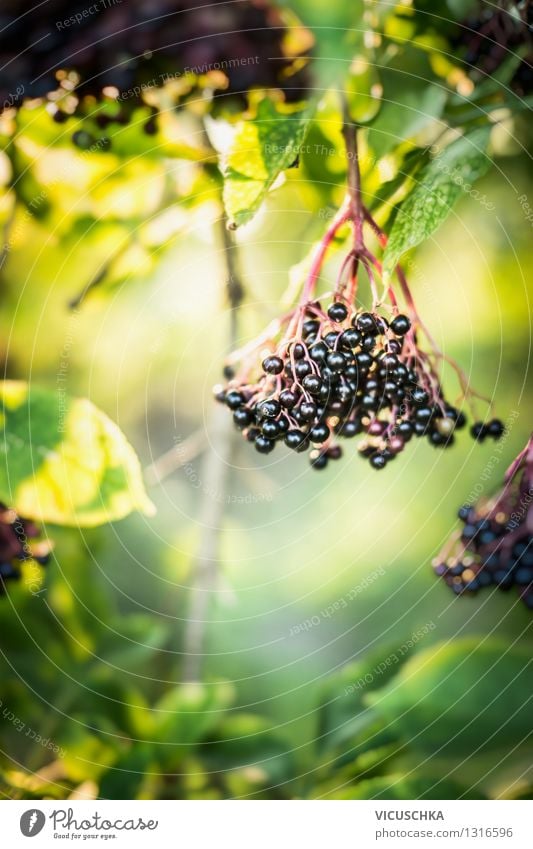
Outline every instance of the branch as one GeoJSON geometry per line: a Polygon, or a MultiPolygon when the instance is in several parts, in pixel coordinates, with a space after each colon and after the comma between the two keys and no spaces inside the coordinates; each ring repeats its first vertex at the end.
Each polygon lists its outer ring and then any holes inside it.
{"type": "MultiPolygon", "coordinates": [[[[219,585],[220,549],[221,526],[224,512],[224,490],[234,451],[233,423],[225,408],[216,403],[213,408],[208,427],[210,448],[204,456],[200,474],[203,487],[203,499],[199,513],[200,541],[193,570],[190,604],[184,638],[183,681],[198,681],[201,677],[210,602],[219,585]]],[[[226,283],[226,295],[230,308],[229,333],[229,350],[234,349],[237,339],[238,308],[242,300],[244,292],[237,266],[236,247],[232,236],[226,225],[226,221],[223,216],[218,224],[223,245],[227,276],[226,283]]]]}

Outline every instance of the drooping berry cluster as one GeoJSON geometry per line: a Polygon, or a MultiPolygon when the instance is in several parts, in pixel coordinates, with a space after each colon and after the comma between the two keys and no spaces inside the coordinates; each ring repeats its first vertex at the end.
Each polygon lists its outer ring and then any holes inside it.
{"type": "Polygon", "coordinates": [[[436,574],[442,577],[456,594],[472,594],[483,588],[493,587],[506,591],[515,586],[527,608],[533,609],[533,438],[507,472],[504,485],[494,498],[472,506],[466,505],[460,508],[459,517],[463,524],[459,537],[455,536],[433,564],[436,574]]]}
{"type": "Polygon", "coordinates": [[[415,332],[408,317],[396,311],[390,321],[381,313],[350,308],[338,299],[324,312],[316,301],[294,312],[288,331],[278,345],[270,339],[270,351],[263,357],[260,377],[255,381],[246,378],[243,372],[229,380],[227,387],[216,387],[216,398],[232,410],[235,424],[260,453],[269,454],[280,442],[298,452],[309,450],[313,468],[321,469],[342,453],[336,439],[365,435],[359,450],[375,469],[381,469],[399,454],[413,437],[426,437],[432,445],[445,448],[453,444],[455,431],[464,427],[466,419],[462,411],[446,401],[430,357],[417,347],[415,332]]]}
{"type": "MultiPolygon", "coordinates": [[[[441,385],[441,369],[445,360],[456,372],[461,388],[461,401],[475,396],[459,367],[439,350],[418,314],[402,267],[394,268],[404,309],[390,279],[384,276],[381,262],[366,245],[365,227],[383,249],[388,239],[362,201],[356,128],[345,114],[344,132],[348,157],[348,193],[314,252],[298,306],[272,324],[259,338],[229,358],[230,371],[225,370],[227,385],[214,388],[216,398],[231,409],[235,424],[260,453],[270,454],[279,442],[298,452],[310,450],[311,464],[318,470],[343,454],[336,439],[363,435],[359,450],[375,469],[382,469],[400,453],[412,438],[425,436],[432,445],[445,448],[453,444],[456,431],[465,426],[466,418],[461,407],[446,400],[441,385]],[[328,248],[347,224],[353,233],[352,247],[340,266],[332,302],[325,312],[314,295],[328,248]],[[373,303],[368,311],[358,306],[357,295],[360,276],[369,287],[373,303]],[[426,339],[427,346],[420,345],[420,335],[426,339]]],[[[502,425],[495,419],[490,424],[476,423],[474,435],[478,440],[488,435],[496,436],[502,425]]]]}
{"type": "Polygon", "coordinates": [[[0,595],[5,594],[7,582],[20,580],[21,574],[21,565],[23,561],[33,560],[44,567],[50,561],[50,544],[39,538],[41,534],[39,529],[33,522],[19,517],[15,512],[0,503],[0,595]]]}

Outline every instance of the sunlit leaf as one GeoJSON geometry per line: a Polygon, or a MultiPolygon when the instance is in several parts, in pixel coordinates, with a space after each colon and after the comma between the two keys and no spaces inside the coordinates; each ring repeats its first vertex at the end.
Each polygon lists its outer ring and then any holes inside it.
{"type": "Polygon", "coordinates": [[[40,520],[64,525],[93,526],[122,518],[135,509],[152,514],[153,507],[144,490],[139,463],[134,451],[118,427],[88,400],[70,398],[59,388],[56,392],[34,387],[20,381],[5,381],[0,384],[2,407],[3,438],[0,444],[0,499],[15,509],[19,514],[40,520]]]}
{"type": "Polygon", "coordinates": [[[308,106],[292,111],[281,112],[270,99],[266,98],[259,103],[256,117],[240,122],[235,129],[231,142],[221,158],[221,167],[224,179],[224,203],[229,221],[234,226],[239,226],[250,220],[258,209],[268,190],[281,172],[292,164],[298,155],[307,131],[311,110],[308,106]]]}

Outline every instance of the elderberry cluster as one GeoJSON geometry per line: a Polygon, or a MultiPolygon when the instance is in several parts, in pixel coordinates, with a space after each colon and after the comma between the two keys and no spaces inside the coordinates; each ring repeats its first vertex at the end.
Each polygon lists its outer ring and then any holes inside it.
{"type": "Polygon", "coordinates": [[[533,535],[524,528],[524,533],[516,535],[516,542],[510,534],[510,516],[502,512],[494,515],[473,507],[463,506],[459,511],[459,517],[463,523],[461,535],[462,551],[459,557],[452,557],[444,562],[435,562],[434,567],[435,573],[443,578],[456,594],[475,593],[480,589],[492,586],[505,591],[516,585],[527,608],[533,609],[533,535]]]}
{"type": "Polygon", "coordinates": [[[471,73],[478,79],[489,78],[497,73],[498,69],[513,55],[522,56],[509,84],[510,88],[520,95],[525,96],[531,93],[533,85],[533,38],[532,34],[533,14],[533,3],[529,0],[500,0],[499,4],[489,4],[478,2],[461,24],[459,32],[452,35],[451,43],[471,69],[471,73]]]}
{"type": "Polygon", "coordinates": [[[455,431],[466,425],[465,414],[445,400],[429,357],[417,347],[415,333],[407,316],[398,313],[390,322],[377,312],[348,309],[341,301],[334,301],[325,314],[317,301],[305,309],[296,339],[281,343],[262,360],[262,373],[256,383],[248,383],[243,375],[249,373],[249,368],[234,376],[227,372],[228,385],[215,388],[215,397],[232,411],[235,424],[260,453],[268,454],[281,443],[298,452],[310,451],[310,459],[314,469],[322,469],[342,453],[335,439],[364,435],[358,450],[375,469],[382,469],[400,453],[412,438],[426,437],[432,445],[445,448],[453,444],[455,431]]]}
{"type": "Polygon", "coordinates": [[[286,89],[286,98],[299,99],[307,82],[306,69],[294,68],[294,48],[290,57],[286,55],[285,39],[287,28],[283,14],[266,0],[250,0],[244,3],[230,3],[220,0],[107,0],[91,5],[84,0],[49,0],[45,3],[34,3],[30,14],[28,0],[3,0],[0,10],[0,63],[3,69],[0,84],[0,111],[7,106],[17,106],[26,98],[43,97],[56,89],[63,73],[73,71],[79,75],[78,96],[100,97],[104,87],[113,86],[124,96],[124,115],[130,112],[130,106],[141,101],[143,87],[161,86],[167,78],[176,78],[189,69],[198,74],[221,68],[227,79],[229,92],[244,92],[254,87],[286,89]]]}
{"type": "Polygon", "coordinates": [[[40,530],[33,522],[21,518],[4,505],[0,504],[0,596],[6,593],[6,584],[11,581],[18,581],[21,576],[21,562],[29,560],[33,560],[43,566],[47,565],[50,559],[50,546],[44,541],[35,542],[40,535],[40,530]]]}
{"type": "Polygon", "coordinates": [[[443,578],[456,594],[473,594],[484,587],[493,587],[506,591],[515,586],[527,608],[533,608],[533,439],[507,472],[504,486],[496,496],[491,500],[461,507],[458,514],[462,524],[460,538],[452,543],[433,563],[436,574],[443,578]]]}

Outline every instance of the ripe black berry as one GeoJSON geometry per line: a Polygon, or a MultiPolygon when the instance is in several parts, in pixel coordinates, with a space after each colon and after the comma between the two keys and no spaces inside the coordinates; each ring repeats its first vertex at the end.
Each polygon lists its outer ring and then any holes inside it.
{"type": "Polygon", "coordinates": [[[297,394],[291,390],[285,388],[280,394],[279,399],[281,406],[287,409],[292,409],[297,402],[298,398],[297,394]]]}
{"type": "Polygon", "coordinates": [[[343,372],[347,365],[344,355],[341,352],[333,351],[327,355],[326,362],[329,368],[336,372],[343,372]]]}
{"type": "Polygon", "coordinates": [[[379,330],[375,318],[371,313],[365,312],[354,318],[355,326],[361,333],[378,335],[379,330]]]}
{"type": "Polygon", "coordinates": [[[260,417],[269,418],[274,418],[278,416],[281,410],[280,403],[272,399],[264,401],[259,404],[257,410],[260,417]]]}
{"type": "Polygon", "coordinates": [[[376,453],[371,455],[370,459],[370,463],[374,469],[381,469],[385,467],[387,462],[385,456],[381,453],[376,453]]]}
{"type": "Polygon", "coordinates": [[[477,422],[472,425],[470,431],[472,436],[476,441],[482,442],[485,438],[487,434],[487,430],[485,425],[481,422],[477,422]]]}
{"type": "Polygon", "coordinates": [[[301,379],[306,377],[306,376],[311,374],[312,370],[311,364],[308,361],[305,360],[301,361],[297,361],[295,365],[295,373],[297,377],[301,379]]]}
{"type": "Polygon", "coordinates": [[[289,448],[298,450],[306,441],[306,435],[302,431],[298,430],[289,430],[286,434],[284,439],[285,443],[289,448]]]}
{"type": "Polygon", "coordinates": [[[323,386],[322,382],[318,376],[311,374],[309,374],[303,379],[302,384],[305,390],[312,394],[319,394],[319,393],[323,386]]]}
{"type": "Polygon", "coordinates": [[[337,322],[341,322],[345,320],[348,314],[348,311],[345,305],[339,302],[337,302],[332,304],[329,308],[327,312],[329,318],[333,321],[337,322]]]}
{"type": "Polygon", "coordinates": [[[348,350],[352,350],[360,344],[362,337],[360,333],[357,329],[352,327],[344,331],[343,332],[340,337],[340,344],[341,348],[348,350]]]}
{"type": "Polygon", "coordinates": [[[325,442],[329,438],[330,434],[330,430],[328,426],[324,423],[318,423],[309,431],[309,435],[310,441],[316,443],[320,443],[325,442]]]}
{"type": "Polygon", "coordinates": [[[264,359],[262,363],[262,367],[265,372],[269,374],[276,375],[280,374],[283,370],[284,366],[283,360],[277,356],[269,356],[264,359]]]}
{"type": "Polygon", "coordinates": [[[279,434],[279,427],[277,422],[271,419],[268,419],[263,422],[262,427],[262,434],[270,439],[275,439],[279,434]]]}
{"type": "Polygon", "coordinates": [[[260,453],[267,454],[273,450],[275,446],[275,442],[265,436],[261,434],[255,438],[255,446],[256,450],[260,453]]]}
{"type": "Polygon", "coordinates": [[[309,353],[311,358],[316,362],[323,362],[328,354],[329,348],[324,342],[321,341],[314,344],[310,349],[309,353]]]}
{"type": "Polygon", "coordinates": [[[307,402],[303,401],[298,409],[303,421],[309,421],[315,417],[317,410],[316,404],[312,402],[307,402]]]}
{"type": "Polygon", "coordinates": [[[239,429],[242,429],[246,427],[252,422],[252,416],[251,411],[244,407],[240,407],[234,411],[233,416],[234,422],[239,429]]]}
{"type": "Polygon", "coordinates": [[[411,323],[409,318],[404,315],[397,315],[393,320],[390,325],[391,330],[397,335],[401,336],[407,333],[411,327],[411,323]]]}
{"type": "Polygon", "coordinates": [[[232,410],[237,410],[244,402],[244,398],[242,394],[238,391],[232,390],[226,394],[225,398],[225,402],[228,407],[232,410]]]}
{"type": "Polygon", "coordinates": [[[488,423],[487,430],[488,435],[496,439],[500,438],[504,433],[505,429],[503,423],[498,419],[494,419],[488,423]]]}

